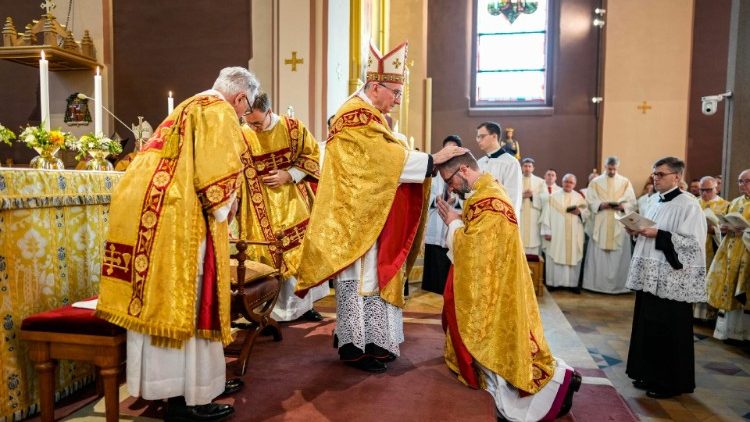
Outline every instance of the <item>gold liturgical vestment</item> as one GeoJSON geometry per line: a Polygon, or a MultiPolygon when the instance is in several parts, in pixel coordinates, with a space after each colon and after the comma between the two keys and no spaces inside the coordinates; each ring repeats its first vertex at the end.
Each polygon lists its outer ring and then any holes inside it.
{"type": "Polygon", "coordinates": [[[483,174],[474,185],[475,192],[465,201],[462,217],[465,226],[455,231],[453,246],[454,260],[452,276],[448,282],[453,287],[449,295],[447,287],[444,320],[448,321],[445,358],[448,366],[461,376],[462,381],[472,385],[468,379],[476,377],[473,366],[460,364],[461,359],[475,360],[520,390],[533,394],[539,391],[551,380],[555,370],[555,361],[546,342],[529,269],[520,236],[515,213],[505,192],[490,174],[483,174]],[[457,328],[460,338],[454,334],[453,327],[457,328]]]}
{"type": "Polygon", "coordinates": [[[387,229],[386,220],[412,217],[408,226],[412,231],[399,243],[405,246],[398,260],[393,260],[387,272],[381,264],[379,255],[388,248],[381,247],[379,251],[378,274],[379,278],[386,274],[395,274],[386,280],[379,279],[381,299],[401,308],[404,304],[403,283],[420,249],[430,190],[428,184],[403,184],[400,188],[416,194],[418,204],[396,205],[400,175],[409,152],[406,145],[394,136],[381,112],[357,96],[353,96],[337,111],[326,145],[326,155],[316,196],[316,204],[312,211],[303,248],[303,257],[298,274],[297,292],[301,293],[330,279],[364,255],[387,229]]]}
{"type": "MultiPolygon", "coordinates": [[[[718,196],[714,200],[707,202],[699,198],[699,202],[702,209],[710,208],[715,215],[726,215],[730,202],[718,196]]],[[[706,243],[705,247],[706,251],[706,269],[710,268],[715,253],[719,245],[714,246],[715,242],[714,237],[709,235],[706,239],[706,243]]]]}
{"type": "MultiPolygon", "coordinates": [[[[745,309],[750,309],[747,299],[747,294],[750,287],[750,254],[742,239],[742,235],[730,231],[725,234],[712,263],[707,278],[708,303],[716,308],[728,311],[742,309],[744,304],[737,299],[738,296],[745,296],[745,309]]],[[[731,202],[727,213],[740,213],[746,220],[750,220],[750,197],[744,195],[735,199],[731,202]]]]}
{"type": "Polygon", "coordinates": [[[229,284],[228,228],[226,221],[217,223],[211,212],[227,205],[238,188],[242,169],[249,157],[235,110],[227,102],[214,95],[197,95],[185,101],[175,108],[132,162],[112,195],[109,218],[109,232],[104,252],[97,316],[130,330],[150,335],[154,345],[181,347],[183,341],[195,336],[231,342],[229,314],[230,289],[229,284]],[[213,253],[216,265],[214,294],[196,298],[197,263],[200,243],[205,237],[207,241],[206,261],[213,253]],[[215,310],[211,326],[201,327],[197,317],[197,300],[202,304],[212,301],[215,310]],[[209,229],[212,242],[206,237],[209,229]]]}
{"type": "Polygon", "coordinates": [[[296,274],[300,263],[302,242],[308,224],[312,199],[312,192],[305,180],[272,188],[263,183],[261,179],[274,170],[288,170],[294,167],[306,173],[308,177],[317,180],[319,176],[319,149],[316,141],[307,128],[295,118],[281,117],[278,123],[270,130],[257,133],[247,126],[242,128],[252,156],[252,164],[245,169],[245,182],[241,188],[240,227],[240,238],[248,240],[262,240],[273,242],[280,239],[281,252],[276,245],[248,247],[249,258],[280,270],[285,278],[296,274]]]}

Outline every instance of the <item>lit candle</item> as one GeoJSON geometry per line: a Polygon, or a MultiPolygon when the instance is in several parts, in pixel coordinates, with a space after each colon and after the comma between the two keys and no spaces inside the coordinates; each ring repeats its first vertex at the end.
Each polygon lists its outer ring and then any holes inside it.
{"type": "Polygon", "coordinates": [[[174,109],[174,99],[172,95],[172,91],[169,91],[168,100],[168,115],[171,114],[174,109]]]}
{"type": "Polygon", "coordinates": [[[94,133],[95,136],[103,136],[103,128],[102,123],[103,113],[102,90],[102,78],[100,74],[100,70],[98,66],[94,80],[94,100],[95,104],[94,133]]]}
{"type": "Polygon", "coordinates": [[[49,79],[48,62],[45,58],[45,54],[42,50],[39,65],[40,89],[40,99],[41,119],[43,127],[48,131],[50,127],[49,98],[49,79]]]}

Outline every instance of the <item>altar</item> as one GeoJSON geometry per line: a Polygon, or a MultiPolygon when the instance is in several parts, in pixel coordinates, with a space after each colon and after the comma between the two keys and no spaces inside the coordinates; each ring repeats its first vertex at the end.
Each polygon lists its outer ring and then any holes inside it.
{"type": "MultiPolygon", "coordinates": [[[[11,421],[20,419],[36,411],[38,404],[37,384],[33,366],[27,356],[26,346],[18,337],[21,321],[29,315],[48,310],[92,296],[98,292],[101,256],[108,227],[108,213],[112,190],[124,173],[117,172],[14,169],[0,168],[0,317],[2,324],[0,341],[0,420],[11,421]]],[[[71,362],[60,362],[57,372],[56,398],[66,395],[93,379],[93,372],[90,366],[71,362]]]]}

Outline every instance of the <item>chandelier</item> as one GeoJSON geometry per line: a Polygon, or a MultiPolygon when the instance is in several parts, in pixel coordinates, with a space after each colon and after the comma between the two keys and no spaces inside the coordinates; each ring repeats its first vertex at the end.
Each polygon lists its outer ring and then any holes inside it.
{"type": "Polygon", "coordinates": [[[488,1],[487,10],[490,15],[495,16],[502,14],[506,17],[511,24],[522,14],[532,14],[538,9],[538,0],[496,0],[494,1],[488,1]]]}

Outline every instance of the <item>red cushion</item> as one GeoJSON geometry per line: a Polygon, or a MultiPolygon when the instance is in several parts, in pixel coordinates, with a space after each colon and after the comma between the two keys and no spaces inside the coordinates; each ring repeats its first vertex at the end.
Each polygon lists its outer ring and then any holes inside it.
{"type": "Polygon", "coordinates": [[[75,308],[70,305],[29,316],[22,321],[21,329],[28,331],[40,331],[63,333],[108,336],[114,336],[125,332],[124,329],[99,318],[94,315],[95,311],[88,309],[75,308]]]}
{"type": "Polygon", "coordinates": [[[527,263],[528,262],[540,262],[540,258],[538,255],[526,254],[527,263]]]}

